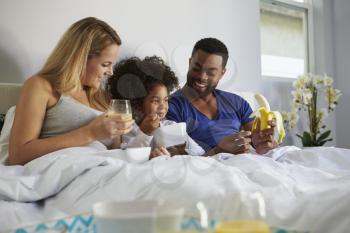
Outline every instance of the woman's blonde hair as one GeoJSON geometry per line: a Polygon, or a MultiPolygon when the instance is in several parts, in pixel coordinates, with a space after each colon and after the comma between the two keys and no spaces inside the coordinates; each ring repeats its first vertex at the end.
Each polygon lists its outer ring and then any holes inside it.
{"type": "MultiPolygon", "coordinates": [[[[48,80],[54,89],[61,94],[67,93],[75,90],[81,86],[80,79],[86,68],[87,61],[90,56],[99,55],[102,50],[112,44],[121,45],[121,40],[115,30],[113,29],[105,22],[93,17],[87,17],[73,24],[64,34],[47,60],[43,68],[39,71],[38,75],[48,80]]],[[[90,103],[95,107],[101,110],[105,110],[108,106],[109,98],[105,91],[100,88],[96,90],[88,87],[87,92],[90,103]]]]}

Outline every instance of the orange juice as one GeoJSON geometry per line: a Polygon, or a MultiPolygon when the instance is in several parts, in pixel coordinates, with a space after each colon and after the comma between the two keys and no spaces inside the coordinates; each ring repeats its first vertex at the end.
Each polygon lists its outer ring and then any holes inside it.
{"type": "Polygon", "coordinates": [[[218,224],[215,229],[215,233],[270,233],[270,230],[267,224],[261,221],[257,220],[234,220],[230,221],[224,221],[218,224]]]}
{"type": "Polygon", "coordinates": [[[111,118],[115,117],[119,117],[122,119],[119,121],[123,122],[127,122],[132,120],[132,114],[117,113],[113,112],[107,112],[107,117],[111,118]]]}

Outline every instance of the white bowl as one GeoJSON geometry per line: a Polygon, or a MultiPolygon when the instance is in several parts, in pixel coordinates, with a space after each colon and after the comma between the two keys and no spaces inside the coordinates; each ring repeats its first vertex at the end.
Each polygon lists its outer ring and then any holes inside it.
{"type": "Polygon", "coordinates": [[[184,209],[168,205],[161,204],[157,201],[149,200],[151,201],[140,201],[118,202],[109,201],[105,202],[98,202],[93,205],[93,211],[97,227],[98,233],[143,233],[166,232],[175,232],[180,230],[184,209]]]}
{"type": "Polygon", "coordinates": [[[153,134],[155,142],[157,146],[161,146],[168,147],[183,144],[187,141],[186,124],[187,123],[182,122],[180,123],[175,123],[170,125],[162,126],[155,130],[153,134]]]}
{"type": "Polygon", "coordinates": [[[133,163],[141,163],[145,162],[149,160],[150,153],[151,151],[151,147],[140,147],[136,148],[129,148],[122,150],[121,149],[121,153],[124,153],[127,161],[133,163]]]}

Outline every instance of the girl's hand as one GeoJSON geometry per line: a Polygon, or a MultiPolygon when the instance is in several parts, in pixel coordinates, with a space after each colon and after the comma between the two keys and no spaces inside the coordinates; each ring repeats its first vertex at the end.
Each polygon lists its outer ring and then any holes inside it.
{"type": "Polygon", "coordinates": [[[95,140],[99,140],[110,139],[120,136],[127,133],[131,131],[133,126],[134,121],[132,120],[125,120],[123,116],[124,115],[118,116],[109,117],[105,114],[101,114],[103,115],[99,116],[89,123],[87,127],[88,127],[95,140]]]}
{"type": "Polygon", "coordinates": [[[160,124],[160,119],[158,115],[156,114],[151,114],[146,116],[145,116],[140,125],[140,129],[143,130],[141,131],[148,135],[152,135],[153,131],[158,128],[159,128],[160,124]]]}
{"type": "Polygon", "coordinates": [[[150,155],[150,159],[160,156],[167,155],[167,156],[171,156],[171,155],[168,150],[164,147],[158,147],[160,148],[156,148],[151,151],[150,155]]]}

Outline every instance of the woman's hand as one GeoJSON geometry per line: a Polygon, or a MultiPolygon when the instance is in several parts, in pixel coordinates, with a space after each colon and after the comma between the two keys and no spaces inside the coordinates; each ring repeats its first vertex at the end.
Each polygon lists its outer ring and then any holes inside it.
{"type": "Polygon", "coordinates": [[[89,123],[87,126],[93,136],[94,140],[98,140],[111,139],[122,135],[127,133],[131,131],[133,126],[134,121],[132,120],[127,120],[122,116],[124,115],[108,117],[106,114],[101,114],[103,115],[99,116],[89,123]]]}
{"type": "Polygon", "coordinates": [[[159,128],[160,124],[160,119],[157,114],[152,114],[145,116],[141,123],[139,127],[142,131],[143,132],[148,135],[152,135],[153,131],[158,128],[159,128]]]}
{"type": "Polygon", "coordinates": [[[160,156],[167,155],[167,156],[171,156],[170,152],[164,147],[158,147],[160,148],[156,148],[151,151],[150,155],[150,159],[160,156]]]}
{"type": "Polygon", "coordinates": [[[272,121],[274,120],[268,122],[271,127],[260,131],[260,120],[258,120],[257,124],[257,128],[253,131],[252,138],[252,144],[255,148],[256,152],[259,154],[264,154],[271,150],[272,149],[279,147],[278,146],[277,142],[275,142],[274,137],[274,129],[276,125],[275,121],[272,121]]]}

